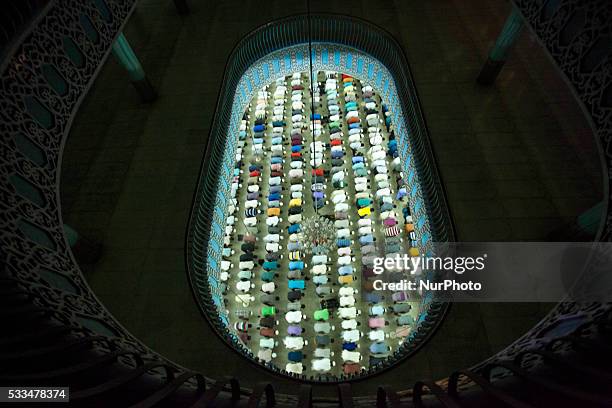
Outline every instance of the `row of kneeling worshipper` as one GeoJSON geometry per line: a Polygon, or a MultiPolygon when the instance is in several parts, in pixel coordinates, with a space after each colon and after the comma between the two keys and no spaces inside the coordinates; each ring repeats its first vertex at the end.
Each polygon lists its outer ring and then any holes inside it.
{"type": "MultiPolygon", "coordinates": [[[[347,284],[354,282],[355,277],[352,262],[350,243],[350,235],[348,217],[349,206],[347,197],[344,189],[346,184],[345,175],[343,168],[345,154],[342,135],[342,126],[339,116],[338,91],[336,74],[332,72],[327,72],[324,90],[326,94],[327,108],[330,114],[328,124],[331,144],[331,181],[334,189],[330,197],[334,209],[337,250],[337,281],[343,285],[339,290],[339,298],[329,296],[332,291],[329,285],[328,269],[329,261],[328,255],[322,252],[313,255],[311,271],[318,295],[324,298],[321,302],[322,308],[314,312],[315,327],[318,337],[327,336],[330,330],[335,330],[328,321],[330,317],[330,310],[337,309],[341,322],[341,330],[342,350],[341,357],[343,362],[342,369],[345,374],[359,372],[362,368],[359,363],[361,355],[357,348],[361,334],[357,328],[358,324],[356,318],[359,312],[355,306],[354,289],[347,284]]],[[[313,171],[313,190],[326,188],[325,178],[326,174],[322,167],[323,150],[327,147],[320,141],[315,141],[310,149],[319,153],[321,160],[320,167],[313,171]]],[[[319,371],[326,371],[330,369],[328,360],[322,358],[313,369],[319,371]]],[[[320,200],[318,207],[326,205],[325,196],[322,194],[315,198],[320,200]]],[[[319,349],[322,354],[327,349],[319,349]]]]}
{"type": "MultiPolygon", "coordinates": [[[[344,74],[343,81],[346,102],[345,107],[345,116],[349,130],[349,140],[352,151],[352,157],[349,165],[353,173],[352,178],[356,193],[354,198],[358,216],[357,227],[358,240],[362,257],[361,261],[364,266],[368,267],[372,265],[375,252],[374,239],[374,226],[371,219],[371,215],[374,207],[368,181],[367,160],[364,147],[362,121],[359,115],[359,107],[356,102],[358,82],[353,78],[344,74]]],[[[367,108],[374,103],[364,90],[364,104],[367,108]]],[[[347,235],[341,238],[347,238],[351,235],[347,235]]]]}
{"type": "MultiPolygon", "coordinates": [[[[345,187],[346,179],[349,175],[345,173],[347,152],[345,150],[345,141],[343,133],[338,132],[329,137],[336,152],[332,157],[342,160],[342,164],[336,163],[332,170],[332,178],[336,182],[331,200],[334,205],[334,210],[337,245],[337,268],[338,282],[342,285],[339,291],[339,309],[342,320],[342,350],[343,370],[345,374],[356,373],[362,369],[361,361],[363,357],[358,347],[362,333],[359,329],[356,317],[355,308],[357,290],[351,286],[357,277],[353,263],[354,259],[352,249],[351,232],[348,214],[350,207],[345,187]]],[[[341,123],[341,127],[347,126],[348,140],[354,158],[362,147],[360,139],[361,126],[357,108],[356,84],[353,78],[343,74],[341,78],[345,104],[345,115],[346,124],[342,123],[337,112],[330,120],[341,123]]],[[[360,219],[362,229],[365,224],[360,219]]]]}
{"type": "MultiPolygon", "coordinates": [[[[289,172],[288,170],[289,190],[287,195],[279,190],[277,195],[269,195],[269,202],[289,197],[289,201],[284,203],[288,208],[288,219],[289,225],[287,229],[288,238],[287,251],[289,258],[287,276],[287,286],[289,290],[287,297],[287,310],[283,316],[288,324],[282,343],[286,349],[288,362],[284,370],[290,373],[299,374],[303,372],[302,361],[304,357],[302,349],[309,342],[302,337],[303,329],[300,324],[304,318],[301,301],[306,282],[303,276],[304,262],[302,258],[302,250],[298,235],[301,229],[303,197],[303,186],[302,182],[304,174],[303,149],[304,107],[303,103],[304,91],[300,73],[295,73],[291,79],[291,108],[290,137],[289,172]]],[[[259,358],[264,361],[270,361],[265,354],[265,345],[260,344],[259,358]]],[[[281,186],[284,178],[280,173],[277,179],[271,180],[271,185],[281,186]]],[[[287,90],[286,86],[283,90],[283,95],[275,93],[275,106],[280,106],[279,102],[287,90]]],[[[267,246],[266,250],[278,250],[277,246],[271,247],[267,246]]],[[[285,135],[284,129],[278,129],[277,134],[285,135]]],[[[267,324],[264,320],[267,316],[262,318],[259,324],[267,324]]],[[[281,165],[274,168],[281,171],[281,165]]],[[[273,268],[278,268],[279,264],[275,264],[273,268]]],[[[283,157],[282,163],[286,162],[283,157]]],[[[280,113],[280,108],[276,111],[280,113]]]]}
{"type": "MultiPolygon", "coordinates": [[[[258,92],[255,104],[253,126],[251,132],[251,146],[252,160],[247,169],[246,185],[247,189],[242,222],[246,229],[246,233],[239,237],[241,254],[239,258],[239,270],[238,275],[239,281],[235,283],[237,301],[242,300],[239,304],[248,307],[250,302],[256,298],[249,292],[256,286],[252,281],[257,278],[256,273],[259,265],[271,263],[279,259],[279,254],[268,256],[264,259],[258,259],[255,253],[260,227],[258,223],[258,217],[261,213],[261,196],[263,192],[263,187],[267,184],[263,177],[263,166],[260,161],[265,155],[265,142],[268,137],[266,133],[267,125],[267,107],[270,94],[266,87],[258,92]]],[[[270,286],[274,287],[274,274],[263,270],[260,274],[262,291],[270,291],[270,286]]],[[[239,317],[251,315],[251,309],[237,309],[235,314],[239,317]]],[[[270,205],[268,211],[270,216],[275,211],[270,205]]],[[[244,338],[245,331],[239,331],[240,338],[244,338]]],[[[275,309],[274,308],[263,311],[268,314],[275,309]]],[[[273,227],[272,223],[266,220],[267,225],[273,227]]],[[[268,177],[273,177],[277,174],[272,174],[268,177]]],[[[251,106],[248,112],[252,112],[251,106]]]]}
{"type": "MultiPolygon", "coordinates": [[[[388,256],[401,252],[403,247],[398,217],[394,210],[394,206],[389,175],[395,172],[398,190],[395,196],[396,202],[404,204],[406,194],[406,188],[402,177],[395,136],[391,131],[386,151],[382,146],[383,142],[382,133],[378,124],[374,130],[373,115],[378,113],[376,104],[372,102],[366,102],[367,113],[372,122],[369,122],[368,134],[371,147],[368,151],[368,156],[372,162],[372,169],[377,189],[375,195],[381,211],[380,220],[384,229],[384,253],[388,256]],[[387,169],[386,160],[387,156],[391,161],[391,169],[387,169]]],[[[366,297],[371,305],[368,309],[369,314],[368,325],[371,330],[368,334],[370,342],[370,363],[374,364],[378,361],[387,357],[392,350],[387,340],[389,336],[405,338],[409,334],[408,326],[414,323],[412,317],[408,314],[411,306],[407,303],[398,302],[392,306],[392,312],[397,315],[396,320],[398,328],[395,333],[385,333],[385,328],[388,323],[385,318],[385,308],[381,302],[381,296],[375,293],[371,293],[366,297]]],[[[406,233],[413,231],[412,223],[405,223],[406,233]]],[[[383,106],[387,127],[390,122],[390,116],[383,106]]],[[[373,89],[365,87],[364,94],[373,94],[373,89]]],[[[366,275],[371,276],[372,271],[368,268],[366,275]]]]}
{"type": "MultiPolygon", "coordinates": [[[[228,206],[228,216],[226,220],[226,224],[222,257],[220,279],[223,293],[228,297],[228,290],[227,285],[230,280],[235,282],[236,291],[233,299],[237,305],[248,306],[255,298],[249,293],[253,286],[251,282],[255,258],[253,252],[256,236],[247,234],[245,241],[252,249],[240,253],[237,276],[230,276],[233,265],[230,258],[234,255],[233,242],[233,235],[240,218],[245,225],[255,225],[250,221],[257,215],[257,205],[245,206],[245,215],[243,219],[241,213],[237,214],[240,208],[238,194],[242,186],[241,180],[243,160],[243,150],[247,142],[247,128],[249,116],[246,112],[240,123],[233,176],[230,191],[230,200],[228,206]]],[[[233,327],[239,338],[245,343],[250,340],[249,331],[252,325],[248,321],[252,313],[250,309],[238,307],[235,311],[234,317],[239,319],[233,323],[233,327]]],[[[249,169],[248,186],[248,194],[253,200],[250,204],[257,202],[259,187],[259,179],[261,166],[251,165],[249,169]]],[[[258,99],[264,97],[265,93],[259,92],[258,99]]]]}
{"type": "MultiPolygon", "coordinates": [[[[323,132],[321,113],[312,112],[310,129],[312,136],[312,141],[309,146],[311,173],[311,193],[313,205],[316,210],[322,208],[326,202],[325,192],[327,187],[324,167],[325,163],[325,145],[320,139],[323,132]]],[[[315,311],[313,316],[316,346],[310,364],[311,371],[324,373],[330,371],[335,364],[331,357],[335,354],[331,351],[330,344],[333,340],[330,333],[336,329],[329,323],[330,315],[328,308],[323,307],[315,311]]],[[[316,246],[312,249],[312,264],[310,271],[317,296],[324,298],[332,293],[327,272],[327,255],[322,247],[316,246]]],[[[318,87],[313,87],[315,102],[320,101],[320,92],[318,87]]]]}
{"type": "MultiPolygon", "coordinates": [[[[239,210],[238,201],[238,192],[242,186],[240,177],[242,173],[241,166],[243,162],[243,150],[245,146],[247,137],[247,117],[246,113],[240,123],[236,152],[236,157],[235,166],[233,170],[233,177],[230,189],[230,200],[228,206],[222,256],[220,280],[223,286],[223,292],[227,291],[227,282],[232,278],[236,279],[236,287],[240,293],[247,293],[251,288],[251,282],[250,282],[253,259],[250,255],[241,255],[239,264],[240,270],[234,278],[230,276],[230,271],[233,266],[230,259],[234,253],[232,246],[232,238],[234,234],[236,225],[240,216],[235,214],[239,210]]],[[[238,294],[235,299],[239,304],[248,303],[252,300],[251,296],[238,294]]],[[[249,177],[249,183],[257,182],[258,177],[249,177]]],[[[257,207],[248,209],[254,216],[257,207]]],[[[257,190],[253,190],[251,185],[249,185],[249,192],[254,191],[258,191],[258,187],[256,183],[257,190]]],[[[240,315],[248,316],[248,311],[242,311],[240,315]]]]}

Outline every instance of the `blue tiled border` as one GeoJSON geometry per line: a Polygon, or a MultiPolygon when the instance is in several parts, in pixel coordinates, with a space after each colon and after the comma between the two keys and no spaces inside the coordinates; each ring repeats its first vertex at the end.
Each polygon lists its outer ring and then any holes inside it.
{"type": "MultiPolygon", "coordinates": [[[[327,43],[313,43],[313,70],[331,70],[346,73],[358,78],[365,84],[371,84],[380,95],[390,110],[399,146],[399,151],[404,173],[407,177],[407,189],[410,195],[411,211],[414,219],[418,245],[421,253],[431,254],[433,250],[433,244],[429,218],[424,205],[420,182],[413,160],[411,138],[411,126],[406,120],[399,101],[395,81],[386,67],[378,60],[356,49],[343,45],[327,43]],[[363,71],[364,65],[368,67],[366,76],[363,71]]],[[[302,57],[309,54],[307,44],[300,44],[270,53],[250,66],[239,81],[235,92],[230,123],[227,133],[227,141],[223,155],[221,176],[217,186],[216,208],[226,209],[235,158],[239,124],[243,114],[260,86],[254,88],[252,84],[268,84],[281,77],[300,71],[309,71],[309,60],[302,57]],[[269,66],[273,67],[272,73],[269,66]]],[[[226,211],[214,211],[208,249],[206,269],[214,303],[218,306],[219,315],[227,322],[227,318],[224,314],[222,295],[219,289],[218,280],[225,221],[227,215],[226,211]]],[[[428,308],[422,308],[422,314],[418,320],[423,321],[428,308]]]]}

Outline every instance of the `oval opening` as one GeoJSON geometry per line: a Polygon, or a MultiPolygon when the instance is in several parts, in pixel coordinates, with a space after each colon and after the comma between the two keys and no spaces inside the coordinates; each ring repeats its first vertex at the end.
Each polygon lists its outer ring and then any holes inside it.
{"type": "MultiPolygon", "coordinates": [[[[418,100],[409,97],[404,81],[396,82],[394,75],[408,76],[405,64],[393,71],[366,52],[331,41],[312,43],[312,55],[307,45],[289,37],[287,43],[251,62],[239,61],[245,65],[242,74],[224,83],[220,119],[211,135],[211,149],[200,180],[202,196],[194,210],[208,216],[195,218],[190,227],[193,241],[191,280],[204,313],[219,335],[243,356],[279,373],[311,381],[334,382],[362,378],[384,371],[415,352],[435,330],[447,310],[430,292],[419,295],[398,289],[377,292],[373,270],[375,258],[402,252],[414,257],[433,251],[434,238],[450,237],[442,216],[432,224],[428,213],[429,203],[445,206],[434,193],[421,190],[422,178],[429,180],[428,167],[416,167],[425,153],[418,139],[425,130],[417,121],[418,100]],[[310,54],[313,58],[312,83],[310,71],[310,54]]],[[[382,279],[387,283],[401,277],[394,275],[382,279]]],[[[391,64],[398,62],[398,56],[388,57],[391,64]]]]}

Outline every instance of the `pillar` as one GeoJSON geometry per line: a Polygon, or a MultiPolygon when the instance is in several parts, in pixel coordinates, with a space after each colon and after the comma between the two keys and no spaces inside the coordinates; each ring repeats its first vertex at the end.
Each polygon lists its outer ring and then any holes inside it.
{"type": "Polygon", "coordinates": [[[190,10],[187,4],[186,0],[173,0],[178,12],[178,13],[182,15],[189,14],[190,10]]]}
{"type": "Polygon", "coordinates": [[[97,262],[101,255],[101,245],[80,235],[78,232],[68,225],[64,223],[63,229],[70,247],[77,261],[83,264],[93,264],[97,262]]]}
{"type": "Polygon", "coordinates": [[[511,12],[504,25],[493,47],[489,53],[488,57],[477,79],[477,83],[481,85],[491,85],[495,80],[502,68],[507,58],[509,52],[519,36],[524,25],[523,18],[515,6],[513,6],[511,12]]]}
{"type": "Polygon", "coordinates": [[[148,79],[136,55],[122,32],[120,33],[113,45],[113,53],[120,62],[127,70],[133,85],[139,94],[143,102],[151,102],[157,98],[157,93],[148,79]]]}
{"type": "Polygon", "coordinates": [[[549,241],[556,242],[561,242],[565,241],[572,242],[588,242],[593,240],[597,233],[601,224],[602,220],[605,216],[604,210],[605,206],[603,200],[577,216],[573,222],[563,225],[549,234],[547,238],[549,241]]]}
{"type": "Polygon", "coordinates": [[[583,231],[588,234],[595,236],[599,229],[602,220],[604,205],[603,201],[597,204],[577,217],[577,223],[581,231],[583,231]]]}

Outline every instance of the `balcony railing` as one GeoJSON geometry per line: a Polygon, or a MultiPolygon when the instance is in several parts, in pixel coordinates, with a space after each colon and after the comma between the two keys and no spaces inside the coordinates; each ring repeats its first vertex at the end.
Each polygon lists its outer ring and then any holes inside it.
{"type": "MultiPolygon", "coordinates": [[[[207,253],[215,212],[210,210],[217,206],[217,190],[225,159],[235,155],[227,153],[228,145],[233,143],[233,133],[230,125],[234,101],[241,78],[253,64],[276,51],[302,44],[308,44],[310,34],[312,44],[329,44],[349,47],[374,58],[387,68],[395,84],[396,96],[404,121],[409,145],[421,193],[432,238],[431,242],[446,242],[455,240],[452,223],[446,204],[443,188],[438,175],[417,93],[407,62],[399,45],[387,32],[368,22],[339,15],[312,15],[309,22],[307,15],[298,15],[268,23],[243,38],[233,50],[227,62],[222,88],[218,97],[217,108],[211,127],[206,154],[194,202],[187,245],[188,264],[192,287],[203,314],[225,341],[247,358],[254,361],[254,356],[229,330],[212,298],[215,291],[211,288],[207,263],[202,255],[207,253]]],[[[425,318],[415,328],[413,336],[402,344],[399,350],[383,363],[383,367],[389,368],[417,350],[435,329],[446,309],[446,305],[429,300],[423,306],[425,318]]],[[[368,371],[342,379],[362,378],[381,371],[379,367],[372,367],[368,371]]],[[[328,376],[309,378],[302,376],[302,380],[332,381],[328,376]]],[[[270,369],[280,373],[284,372],[269,364],[270,369]]]]}

